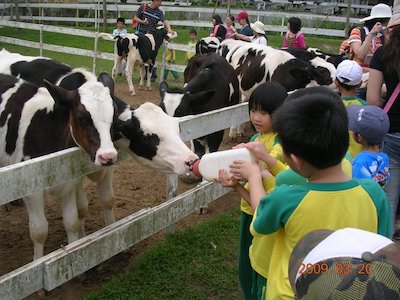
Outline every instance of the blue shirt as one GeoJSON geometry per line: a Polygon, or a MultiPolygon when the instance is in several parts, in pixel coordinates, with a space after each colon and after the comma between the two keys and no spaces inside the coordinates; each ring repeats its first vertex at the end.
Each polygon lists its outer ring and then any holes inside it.
{"type": "Polygon", "coordinates": [[[383,152],[377,153],[369,152],[362,150],[353,160],[352,165],[353,169],[352,172],[353,178],[359,178],[357,179],[365,178],[369,178],[374,180],[382,186],[384,186],[388,182],[390,178],[389,167],[389,160],[387,155],[383,152]]]}
{"type": "Polygon", "coordinates": [[[253,36],[253,32],[250,26],[246,25],[248,26],[243,27],[240,31],[240,35],[241,34],[248,36],[253,36]]]}

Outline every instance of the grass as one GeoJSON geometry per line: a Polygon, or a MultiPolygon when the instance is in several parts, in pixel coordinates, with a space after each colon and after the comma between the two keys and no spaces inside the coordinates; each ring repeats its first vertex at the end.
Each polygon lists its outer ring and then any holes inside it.
{"type": "MultiPolygon", "coordinates": [[[[88,37],[67,35],[54,32],[44,32],[43,37],[44,43],[86,49],[94,49],[94,39],[88,37]]],[[[48,51],[44,51],[44,55],[75,67],[85,67],[90,70],[92,69],[93,59],[88,57],[77,56],[48,51]]],[[[337,53],[342,39],[314,36],[306,36],[307,46],[319,48],[323,51],[330,53],[337,53]]],[[[5,27],[0,27],[0,35],[9,37],[38,42],[39,40],[39,32],[34,30],[5,27]]],[[[0,43],[1,49],[3,47],[12,52],[17,52],[26,55],[39,55],[39,49],[28,48],[2,43],[0,43]]],[[[190,28],[176,28],[179,36],[172,42],[182,44],[187,44],[190,28]]],[[[268,45],[278,48],[282,46],[283,36],[269,32],[268,37],[268,45]]],[[[110,72],[114,62],[101,59],[97,59],[97,73],[105,71],[110,72]]],[[[113,48],[113,42],[100,39],[98,45],[98,50],[102,52],[112,52],[113,48]]],[[[176,64],[185,64],[184,51],[176,51],[176,64]]],[[[210,29],[198,28],[198,38],[204,37],[209,35],[210,29]]],[[[161,50],[156,60],[161,61],[161,50]]],[[[94,30],[94,28],[85,27],[81,29],[94,30]]]]}
{"type": "Polygon", "coordinates": [[[111,280],[98,290],[87,295],[83,298],[87,300],[106,299],[144,299],[148,300],[157,299],[191,300],[214,299],[240,299],[241,293],[237,276],[237,258],[239,230],[239,210],[233,210],[214,219],[168,236],[139,257],[130,271],[111,280]]]}

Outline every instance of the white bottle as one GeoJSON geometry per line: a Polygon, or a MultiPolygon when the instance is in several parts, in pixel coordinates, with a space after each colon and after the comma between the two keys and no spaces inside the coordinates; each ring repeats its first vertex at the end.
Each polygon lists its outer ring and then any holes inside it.
{"type": "Polygon", "coordinates": [[[193,164],[193,174],[198,177],[202,177],[208,181],[212,181],[219,177],[219,170],[222,169],[226,170],[228,172],[228,176],[232,176],[229,171],[229,167],[233,161],[238,160],[242,160],[246,161],[255,162],[256,160],[254,156],[248,149],[244,148],[238,148],[229,150],[210,153],[203,155],[201,159],[197,161],[193,164]]]}

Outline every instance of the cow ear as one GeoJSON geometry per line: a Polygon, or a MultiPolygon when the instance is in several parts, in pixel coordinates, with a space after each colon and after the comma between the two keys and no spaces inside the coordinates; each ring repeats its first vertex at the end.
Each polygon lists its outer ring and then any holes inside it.
{"type": "Polygon", "coordinates": [[[98,81],[102,83],[104,86],[109,88],[112,95],[114,94],[115,86],[114,80],[112,78],[108,73],[104,72],[102,72],[98,77],[98,81]]]}
{"type": "Polygon", "coordinates": [[[209,99],[214,95],[216,91],[215,89],[211,89],[211,90],[201,92],[195,93],[197,94],[186,93],[186,97],[187,96],[190,103],[196,105],[201,105],[207,103],[208,103],[209,99]]]}
{"type": "Polygon", "coordinates": [[[61,87],[54,85],[48,81],[44,79],[44,84],[56,103],[68,106],[70,107],[74,101],[78,99],[76,90],[72,91],[68,91],[61,87]]]}
{"type": "Polygon", "coordinates": [[[165,91],[166,93],[168,89],[168,85],[166,81],[165,80],[161,82],[159,86],[160,96],[161,94],[161,99],[164,99],[165,93],[165,91]]]}
{"type": "Polygon", "coordinates": [[[300,80],[304,80],[305,78],[309,78],[309,70],[304,68],[292,68],[294,69],[290,69],[289,72],[294,78],[300,80]]]}

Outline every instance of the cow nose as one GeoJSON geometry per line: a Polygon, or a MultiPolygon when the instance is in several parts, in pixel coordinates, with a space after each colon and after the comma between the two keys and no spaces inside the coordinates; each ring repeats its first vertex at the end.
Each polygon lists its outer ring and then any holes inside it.
{"type": "Polygon", "coordinates": [[[101,164],[101,165],[105,166],[109,166],[115,164],[117,157],[118,156],[114,153],[110,152],[111,153],[104,153],[99,155],[99,157],[98,157],[101,164]]]}

